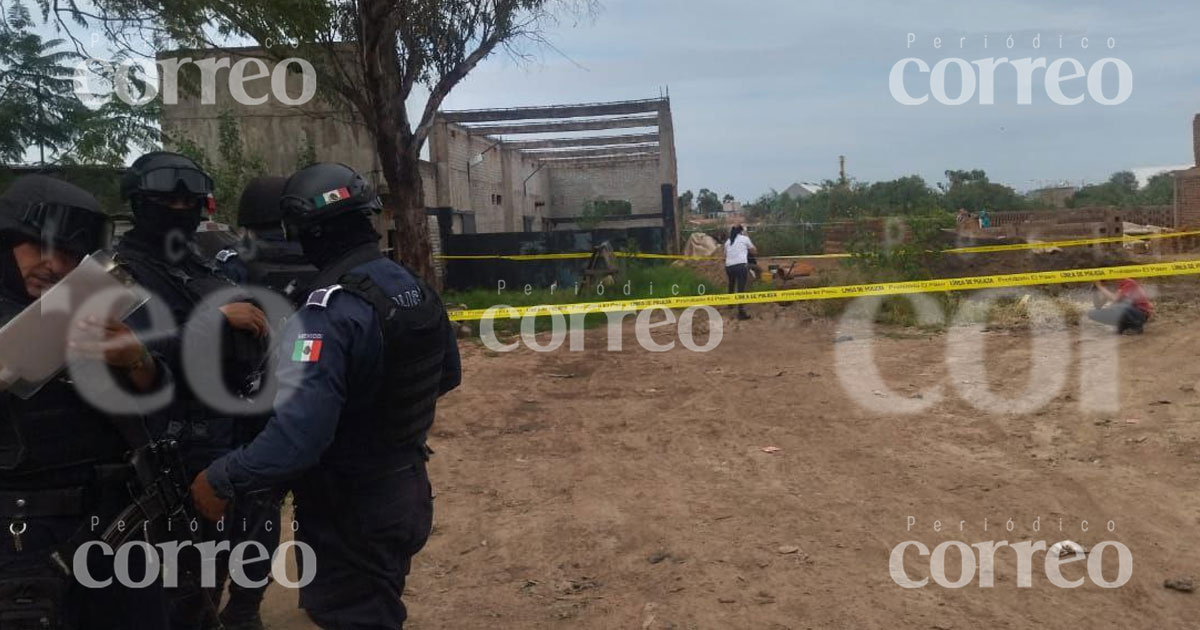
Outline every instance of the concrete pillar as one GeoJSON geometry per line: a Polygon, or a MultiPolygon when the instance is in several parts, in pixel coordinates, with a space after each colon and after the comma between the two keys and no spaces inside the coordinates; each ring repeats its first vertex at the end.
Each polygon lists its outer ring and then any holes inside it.
{"type": "Polygon", "coordinates": [[[1200,114],[1198,114],[1194,117],[1193,126],[1193,145],[1195,162],[1196,166],[1200,167],[1200,114]]]}
{"type": "Polygon", "coordinates": [[[659,161],[660,169],[660,182],[664,185],[670,185],[675,194],[674,203],[674,212],[671,213],[672,225],[668,226],[668,232],[666,236],[667,248],[669,252],[676,252],[680,250],[679,234],[678,180],[674,131],[669,99],[663,99],[660,104],[658,114],[660,157],[659,161]]]}
{"type": "Polygon", "coordinates": [[[525,200],[517,198],[519,193],[514,185],[515,169],[519,167],[519,153],[507,150],[502,144],[495,149],[497,156],[501,163],[501,175],[502,205],[504,220],[504,232],[516,232],[521,230],[517,209],[522,208],[525,200]],[[518,164],[513,164],[514,160],[518,164]]]}
{"type": "Polygon", "coordinates": [[[435,167],[436,207],[452,207],[450,192],[451,180],[448,124],[439,118],[435,121],[430,134],[430,160],[435,167]]]}

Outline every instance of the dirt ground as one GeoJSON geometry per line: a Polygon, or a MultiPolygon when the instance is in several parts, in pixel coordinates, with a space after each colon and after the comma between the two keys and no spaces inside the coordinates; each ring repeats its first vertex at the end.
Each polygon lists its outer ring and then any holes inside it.
{"type": "MultiPolygon", "coordinates": [[[[1163,588],[1164,579],[1200,575],[1200,548],[1193,537],[1200,519],[1196,480],[1200,469],[1200,367],[1195,358],[1200,332],[1193,322],[1200,281],[1189,279],[1157,284],[1161,313],[1143,336],[1118,336],[1119,408],[1098,412],[1081,408],[1081,327],[1069,329],[1071,360],[1065,386],[1035,411],[1009,415],[1003,407],[979,410],[962,399],[945,364],[947,334],[894,329],[835,343],[846,332],[837,320],[813,319],[803,307],[753,306],[754,320],[736,323],[724,312],[723,340],[712,353],[643,351],[627,326],[624,352],[605,351],[605,330],[589,331],[586,351],[492,353],[475,342],[463,342],[465,385],[444,399],[430,443],[437,452],[430,466],[437,494],[435,532],[415,562],[406,599],[414,629],[922,628],[1194,628],[1199,595],[1163,588]],[[1120,588],[1103,589],[1087,578],[1086,561],[1062,568],[1066,579],[1086,578],[1079,589],[1052,586],[1036,553],[1030,588],[1017,588],[1017,561],[1011,549],[996,552],[995,587],[982,589],[977,575],[965,588],[900,588],[889,574],[889,554],[899,542],[917,540],[931,549],[942,541],[1044,541],[1049,545],[1068,538],[1089,549],[1104,541],[1117,541],[1131,550],[1133,576],[1120,588]],[[889,391],[866,391],[874,409],[857,402],[855,374],[839,377],[834,352],[860,352],[870,346],[889,391]],[[889,403],[930,405],[914,415],[878,410],[889,403]],[[940,383],[943,398],[918,398],[940,383]]],[[[988,392],[1013,396],[1028,386],[1031,357],[1049,352],[1026,331],[973,331],[985,340],[988,392]]],[[[272,585],[265,613],[270,628],[312,628],[295,608],[296,594],[272,585]]],[[[930,559],[908,549],[905,568],[914,581],[930,575],[930,559]]],[[[1117,553],[1111,548],[1101,555],[1106,580],[1117,579],[1117,553]]],[[[948,553],[948,579],[958,578],[959,555],[948,553]]],[[[673,326],[655,330],[656,341],[675,339],[673,326]]]]}

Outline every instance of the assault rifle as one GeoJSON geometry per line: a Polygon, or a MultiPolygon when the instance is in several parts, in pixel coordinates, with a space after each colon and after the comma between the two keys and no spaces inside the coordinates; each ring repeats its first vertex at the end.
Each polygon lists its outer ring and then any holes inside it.
{"type": "Polygon", "coordinates": [[[103,532],[101,539],[114,548],[135,538],[148,541],[165,539],[178,526],[182,526],[182,531],[190,532],[189,523],[192,517],[189,507],[189,481],[186,477],[177,442],[170,440],[150,441],[132,451],[128,461],[134,476],[128,488],[134,501],[120,512],[103,532]]]}
{"type": "MultiPolygon", "coordinates": [[[[134,501],[121,511],[102,533],[101,539],[114,549],[136,539],[148,542],[180,540],[180,532],[193,543],[202,542],[190,525],[198,517],[191,508],[190,484],[177,442],[173,440],[147,440],[142,446],[134,448],[129,457],[129,464],[134,476],[128,486],[134,501]]],[[[208,615],[216,630],[224,630],[219,620],[217,604],[208,590],[203,588],[196,575],[196,584],[187,585],[199,589],[208,615]]]]}

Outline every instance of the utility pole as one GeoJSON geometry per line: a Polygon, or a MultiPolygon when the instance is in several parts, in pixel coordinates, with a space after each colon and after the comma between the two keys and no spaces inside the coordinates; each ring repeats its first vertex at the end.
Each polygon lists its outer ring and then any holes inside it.
{"type": "Polygon", "coordinates": [[[839,183],[843,186],[847,185],[848,181],[846,176],[845,163],[846,159],[844,155],[839,155],[839,183]]]}

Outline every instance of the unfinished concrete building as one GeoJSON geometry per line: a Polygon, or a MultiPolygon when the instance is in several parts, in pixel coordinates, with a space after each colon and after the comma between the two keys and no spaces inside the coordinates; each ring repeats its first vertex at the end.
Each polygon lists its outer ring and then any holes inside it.
{"type": "MultiPolygon", "coordinates": [[[[426,207],[452,211],[454,233],[522,232],[578,229],[582,227],[663,227],[665,243],[676,243],[676,161],[670,103],[666,98],[647,100],[441,113],[430,135],[427,162],[420,164],[426,207]]],[[[212,159],[219,160],[222,116],[236,120],[246,156],[262,160],[265,174],[285,175],[295,170],[298,158],[311,146],[318,160],[342,162],[365,174],[381,192],[387,193],[373,139],[356,112],[317,98],[296,107],[279,101],[270,84],[277,65],[256,48],[213,51],[176,51],[159,57],[229,60],[214,71],[215,100],[203,104],[199,95],[180,91],[177,103],[164,103],[161,125],[168,138],[194,143],[212,159]],[[238,78],[239,89],[258,101],[251,105],[238,102],[230,92],[230,67],[245,59],[261,61],[267,71],[238,78]]],[[[284,73],[286,90],[293,98],[304,90],[300,73],[284,73]]]]}
{"type": "MultiPolygon", "coordinates": [[[[606,227],[662,227],[675,234],[677,173],[670,102],[664,99],[503,109],[441,112],[431,138],[430,157],[436,170],[437,206],[454,208],[457,215],[468,215],[477,232],[507,232],[580,228],[585,224],[606,227]]],[[[471,229],[459,222],[465,232],[471,229]]]]}

